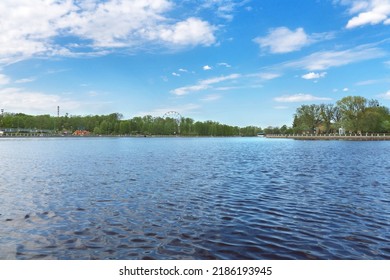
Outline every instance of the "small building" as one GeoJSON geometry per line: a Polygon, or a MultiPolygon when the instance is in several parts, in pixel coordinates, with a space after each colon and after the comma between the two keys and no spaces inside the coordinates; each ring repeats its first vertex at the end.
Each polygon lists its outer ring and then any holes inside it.
{"type": "Polygon", "coordinates": [[[340,129],[339,127],[339,135],[344,135],[345,133],[345,129],[341,127],[340,129]]]}
{"type": "Polygon", "coordinates": [[[90,135],[90,132],[86,130],[78,130],[74,131],[72,135],[75,136],[86,136],[90,135]]]}

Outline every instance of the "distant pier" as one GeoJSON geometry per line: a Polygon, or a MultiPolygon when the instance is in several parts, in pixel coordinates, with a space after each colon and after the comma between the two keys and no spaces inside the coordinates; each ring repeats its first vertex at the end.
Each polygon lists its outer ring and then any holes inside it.
{"type": "Polygon", "coordinates": [[[332,134],[321,135],[311,134],[270,134],[264,136],[267,138],[285,139],[304,140],[335,140],[358,141],[386,141],[390,140],[390,134],[380,134],[376,133],[374,134],[344,134],[346,135],[332,134]]]}

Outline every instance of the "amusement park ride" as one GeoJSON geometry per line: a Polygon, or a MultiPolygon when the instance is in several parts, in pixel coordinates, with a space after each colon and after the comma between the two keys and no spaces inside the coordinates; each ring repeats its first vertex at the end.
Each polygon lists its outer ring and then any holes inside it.
{"type": "Polygon", "coordinates": [[[168,119],[168,118],[172,119],[177,123],[178,129],[178,135],[180,135],[180,126],[182,118],[181,114],[175,111],[170,111],[166,113],[163,116],[164,119],[168,119]]]}

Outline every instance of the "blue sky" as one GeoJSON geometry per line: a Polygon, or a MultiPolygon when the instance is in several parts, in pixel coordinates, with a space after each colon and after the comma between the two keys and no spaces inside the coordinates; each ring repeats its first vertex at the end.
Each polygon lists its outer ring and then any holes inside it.
{"type": "Polygon", "coordinates": [[[120,113],[126,118],[146,115],[163,116],[165,112],[174,111],[199,121],[212,120],[232,125],[280,126],[284,124],[291,125],[295,109],[303,104],[333,103],[345,96],[357,95],[376,99],[390,108],[390,0],[196,0],[192,1],[154,0],[1,0],[0,8],[0,106],[6,112],[56,115],[58,105],[62,114],[78,115],[120,113]]]}

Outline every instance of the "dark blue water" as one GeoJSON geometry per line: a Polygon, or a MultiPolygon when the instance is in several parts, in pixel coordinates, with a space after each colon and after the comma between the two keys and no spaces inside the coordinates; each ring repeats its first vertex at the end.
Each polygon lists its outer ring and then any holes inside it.
{"type": "Polygon", "coordinates": [[[306,141],[283,140],[255,138],[76,138],[42,139],[0,139],[0,259],[390,259],[390,142],[306,141]]]}

